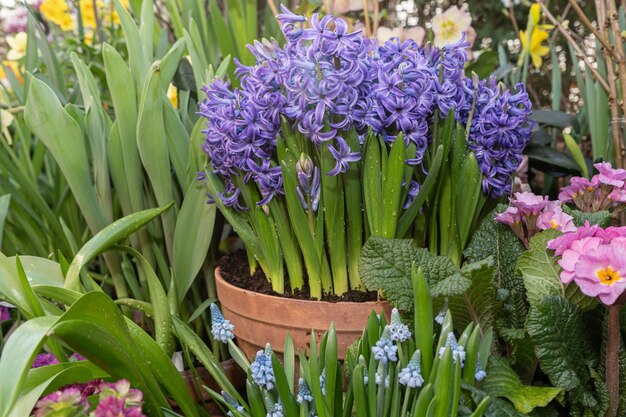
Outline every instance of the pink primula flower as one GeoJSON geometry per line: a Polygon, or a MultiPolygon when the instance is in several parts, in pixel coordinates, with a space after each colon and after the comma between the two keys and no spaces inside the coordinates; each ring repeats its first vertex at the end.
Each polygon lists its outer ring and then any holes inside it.
{"type": "Polygon", "coordinates": [[[598,237],[586,237],[579,240],[575,240],[568,249],[564,250],[561,258],[558,262],[562,269],[563,269],[560,275],[561,281],[566,284],[570,283],[574,278],[576,274],[576,266],[578,261],[582,255],[591,250],[596,248],[601,245],[602,239],[598,237]]]}
{"type": "Polygon", "coordinates": [[[622,169],[614,169],[610,163],[603,162],[605,163],[598,163],[593,166],[600,172],[597,176],[600,183],[616,187],[623,187],[626,179],[626,170],[622,169]]]}
{"type": "Polygon", "coordinates": [[[598,297],[603,304],[608,305],[613,305],[622,294],[626,288],[626,246],[623,241],[619,244],[613,242],[610,244],[600,245],[581,255],[576,263],[574,280],[578,285],[583,293],[589,296],[598,297]]]}
{"type": "Polygon", "coordinates": [[[514,207],[509,206],[504,212],[500,213],[495,216],[495,220],[501,223],[509,225],[513,225],[521,222],[523,218],[518,209],[514,207]]]}
{"type": "Polygon", "coordinates": [[[44,417],[50,415],[76,415],[80,411],[87,411],[89,404],[86,398],[82,396],[80,390],[73,388],[68,388],[66,389],[57,391],[39,400],[36,405],[35,417],[44,417]]]}
{"type": "Polygon", "coordinates": [[[583,238],[597,236],[602,237],[605,231],[597,225],[590,226],[588,221],[584,226],[577,228],[575,232],[570,233],[566,233],[552,240],[548,241],[547,246],[550,249],[555,250],[555,255],[559,256],[563,254],[565,250],[569,249],[571,247],[572,243],[583,238]]]}
{"type": "Polygon", "coordinates": [[[577,229],[573,222],[573,217],[563,212],[562,208],[558,202],[550,202],[544,211],[540,213],[537,219],[537,227],[542,230],[555,229],[565,233],[569,232],[573,232],[577,229]]]}
{"type": "Polygon", "coordinates": [[[530,192],[519,192],[514,194],[515,198],[510,200],[510,204],[518,209],[521,215],[525,216],[536,215],[544,209],[548,204],[548,197],[536,195],[530,192]]]}

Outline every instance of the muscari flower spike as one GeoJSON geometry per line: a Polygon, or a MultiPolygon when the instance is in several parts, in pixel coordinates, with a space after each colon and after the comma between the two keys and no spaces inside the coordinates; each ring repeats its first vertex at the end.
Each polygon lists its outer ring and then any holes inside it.
{"type": "Polygon", "coordinates": [[[389,326],[391,337],[393,341],[403,342],[409,339],[411,335],[411,332],[406,324],[402,323],[398,309],[394,308],[392,311],[390,324],[389,326]]]}
{"type": "Polygon", "coordinates": [[[299,378],[298,385],[298,392],[296,400],[300,405],[304,402],[309,402],[313,401],[313,397],[309,387],[308,386],[306,382],[303,378],[299,378]]]}
{"type": "MultiPolygon", "coordinates": [[[[221,391],[221,394],[223,398],[226,403],[234,408],[239,412],[244,412],[245,408],[238,403],[232,396],[225,391],[221,391]]],[[[233,417],[233,413],[230,411],[228,411],[226,416],[233,417]]]]}
{"type": "MultiPolygon", "coordinates": [[[[383,364],[381,361],[378,366],[377,370],[375,374],[375,381],[376,385],[380,385],[382,382],[382,375],[384,371],[383,368],[383,364]]],[[[385,389],[389,387],[389,377],[388,373],[385,377],[384,385],[385,389]]]]}
{"type": "Polygon", "coordinates": [[[440,359],[442,357],[447,347],[450,347],[452,352],[454,363],[458,360],[462,361],[461,362],[461,368],[464,364],[465,354],[464,347],[459,345],[458,344],[453,332],[449,332],[447,338],[445,345],[440,348],[439,355],[440,359]]]}
{"type": "Polygon", "coordinates": [[[400,384],[404,385],[410,388],[416,388],[422,386],[424,382],[424,380],[421,374],[421,367],[420,363],[421,359],[421,354],[419,349],[414,352],[412,357],[407,366],[401,370],[398,376],[400,384]]]}
{"type": "Polygon", "coordinates": [[[445,317],[447,313],[448,308],[448,304],[447,299],[446,299],[440,311],[435,318],[434,321],[440,325],[442,325],[445,319],[445,317]]]}
{"type": "Polygon", "coordinates": [[[219,341],[223,343],[227,343],[234,338],[233,329],[234,329],[234,325],[230,323],[230,320],[226,320],[216,304],[212,303],[210,306],[210,311],[212,323],[211,332],[215,340],[219,341]]]}
{"type": "Polygon", "coordinates": [[[480,359],[480,353],[478,353],[476,367],[475,375],[475,379],[476,381],[480,381],[485,378],[487,374],[485,370],[482,367],[480,359]]]}
{"type": "Polygon", "coordinates": [[[270,407],[266,415],[266,417],[284,417],[284,415],[283,408],[281,403],[277,402],[276,404],[275,402],[271,408],[270,407]]]}
{"type": "Polygon", "coordinates": [[[391,333],[387,324],[384,329],[381,337],[372,348],[372,352],[375,359],[381,361],[381,363],[385,364],[389,361],[396,362],[397,360],[397,351],[398,349],[393,342],[391,338],[391,333]]]}
{"type": "Polygon", "coordinates": [[[358,364],[363,366],[364,381],[364,385],[366,385],[367,386],[369,378],[368,376],[367,365],[364,356],[360,355],[358,360],[358,364]]]}
{"type": "Polygon", "coordinates": [[[250,366],[253,381],[259,386],[268,390],[274,389],[275,378],[272,366],[272,351],[270,343],[266,345],[265,351],[259,350],[256,355],[255,359],[250,366]]]}
{"type": "Polygon", "coordinates": [[[320,383],[321,391],[324,396],[326,395],[326,379],[325,368],[324,368],[321,373],[319,379],[320,383]]]}

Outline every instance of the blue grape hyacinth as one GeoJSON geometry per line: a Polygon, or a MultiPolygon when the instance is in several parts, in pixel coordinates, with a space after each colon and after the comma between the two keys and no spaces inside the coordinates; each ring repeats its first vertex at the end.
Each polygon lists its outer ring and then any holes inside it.
{"type": "Polygon", "coordinates": [[[234,325],[230,323],[230,321],[225,319],[218,306],[214,302],[210,306],[210,311],[212,324],[211,327],[211,332],[215,340],[219,341],[223,343],[228,343],[228,341],[234,339],[234,325]]]}
{"type": "Polygon", "coordinates": [[[272,351],[271,346],[267,343],[265,350],[259,350],[256,355],[255,359],[250,366],[253,381],[259,386],[268,390],[272,390],[275,385],[275,378],[272,363],[272,351]]]}
{"type": "Polygon", "coordinates": [[[411,332],[406,324],[402,323],[398,309],[394,308],[392,311],[391,318],[389,326],[389,330],[391,335],[391,340],[399,342],[404,342],[408,340],[411,336],[411,332]]]}
{"type": "Polygon", "coordinates": [[[374,358],[384,364],[386,364],[388,361],[395,362],[397,361],[397,355],[398,347],[394,343],[391,337],[391,333],[387,324],[384,329],[381,337],[372,348],[372,353],[374,354],[374,358]]]}
{"type": "Polygon", "coordinates": [[[420,363],[421,359],[421,354],[419,349],[415,351],[406,367],[401,370],[398,375],[399,383],[406,386],[410,388],[416,388],[422,386],[424,382],[421,372],[421,367],[420,363]]]}
{"type": "Polygon", "coordinates": [[[449,332],[446,341],[445,345],[441,347],[439,353],[439,357],[441,358],[445,352],[445,350],[448,346],[451,349],[454,362],[455,364],[458,359],[461,363],[461,367],[463,367],[466,353],[463,346],[457,344],[457,340],[453,332],[449,332]]]}

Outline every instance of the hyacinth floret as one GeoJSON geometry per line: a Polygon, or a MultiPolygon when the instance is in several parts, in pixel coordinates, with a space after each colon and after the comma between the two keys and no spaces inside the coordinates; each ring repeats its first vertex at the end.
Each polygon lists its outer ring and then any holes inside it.
{"type": "Polygon", "coordinates": [[[278,403],[274,403],[272,407],[268,409],[266,416],[267,417],[284,417],[283,407],[281,403],[277,402],[278,403]]]}
{"type": "Polygon", "coordinates": [[[451,349],[454,362],[455,364],[458,359],[461,363],[461,367],[463,367],[466,353],[463,346],[459,345],[458,344],[453,332],[449,332],[446,341],[445,345],[440,348],[439,355],[440,359],[443,356],[447,347],[451,349]]]}
{"type": "Polygon", "coordinates": [[[324,368],[321,373],[319,377],[320,386],[322,394],[325,396],[326,394],[326,379],[325,368],[324,368]]]}
{"type": "Polygon", "coordinates": [[[256,355],[255,359],[250,366],[253,381],[259,386],[268,390],[273,390],[275,383],[275,378],[272,363],[272,351],[271,346],[267,343],[265,350],[259,350],[256,355]]]}
{"type": "Polygon", "coordinates": [[[320,177],[320,171],[318,167],[314,166],[313,162],[310,157],[302,153],[296,165],[296,173],[298,181],[298,184],[296,188],[299,198],[304,209],[308,211],[310,205],[312,210],[316,211],[319,204],[321,194],[320,177]]]}
{"type": "Polygon", "coordinates": [[[395,362],[397,361],[397,355],[398,347],[394,343],[391,337],[390,329],[387,324],[384,329],[381,337],[372,348],[372,352],[376,360],[379,360],[382,364],[386,364],[388,361],[395,362]]]}
{"type": "Polygon", "coordinates": [[[225,319],[218,306],[214,302],[210,306],[211,322],[212,320],[211,332],[215,340],[219,341],[223,343],[228,343],[228,340],[232,340],[234,338],[233,329],[234,331],[234,326],[230,321],[225,319]]]}
{"type": "Polygon", "coordinates": [[[475,154],[483,179],[482,184],[483,192],[493,198],[511,193],[511,177],[522,161],[522,152],[529,142],[531,133],[534,123],[529,118],[531,111],[531,104],[524,85],[520,83],[515,86],[516,91],[512,92],[506,89],[493,77],[488,80],[479,81],[475,88],[474,96],[475,102],[468,140],[468,146],[475,154]]]}
{"type": "Polygon", "coordinates": [[[421,367],[420,363],[421,359],[421,354],[419,349],[415,351],[406,367],[401,370],[398,375],[399,383],[406,386],[410,388],[416,388],[422,386],[424,382],[423,376],[421,374],[421,367]]]}
{"type": "Polygon", "coordinates": [[[296,400],[300,404],[313,401],[313,397],[309,387],[308,386],[306,382],[303,378],[299,378],[298,385],[298,392],[296,400]]]}
{"type": "Polygon", "coordinates": [[[391,339],[398,342],[404,342],[408,340],[411,336],[411,332],[406,324],[402,323],[398,309],[394,308],[392,311],[390,323],[389,328],[391,339]]]}

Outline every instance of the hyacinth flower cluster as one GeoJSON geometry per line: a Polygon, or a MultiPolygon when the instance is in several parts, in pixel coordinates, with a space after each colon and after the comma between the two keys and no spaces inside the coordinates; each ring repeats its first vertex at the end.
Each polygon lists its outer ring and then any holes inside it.
{"type": "Polygon", "coordinates": [[[206,118],[204,149],[210,163],[200,177],[206,181],[210,196],[245,243],[252,271],[259,265],[277,293],[285,292],[285,267],[292,291],[307,286],[314,299],[326,293],[342,294],[351,289],[364,290],[357,268],[362,245],[370,235],[399,238],[428,236],[431,251],[451,255],[458,264],[483,200],[509,194],[512,176],[521,161],[521,153],[529,140],[532,127],[530,101],[522,84],[509,91],[494,80],[467,79],[464,68],[468,58],[465,39],[441,48],[393,38],[381,45],[359,32],[350,32],[344,19],[316,14],[309,19],[283,8],[278,19],[286,42],[282,46],[275,40],[256,41],[248,47],[257,62],[249,67],[237,62],[235,89],[228,80],[216,79],[203,89],[207,98],[199,104],[199,114],[206,118]],[[458,231],[433,221],[415,222],[419,214],[435,218],[457,217],[458,231]],[[436,185],[438,175],[451,185],[436,185]],[[453,213],[441,213],[441,207],[452,207],[453,213]],[[453,187],[461,191],[457,202],[454,196],[453,187]],[[420,231],[414,224],[429,225],[420,231]]]}
{"type": "Polygon", "coordinates": [[[594,166],[599,172],[590,179],[582,177],[572,177],[570,181],[570,185],[562,188],[558,197],[561,202],[575,205],[578,210],[588,213],[609,210],[616,213],[622,210],[626,207],[626,170],[613,168],[611,164],[607,162],[594,164],[594,166]]]}
{"type": "Polygon", "coordinates": [[[572,216],[564,212],[560,201],[550,201],[546,196],[539,196],[529,192],[518,192],[509,200],[510,204],[504,212],[500,213],[495,216],[496,221],[510,226],[511,228],[528,249],[530,240],[535,234],[543,230],[554,229],[564,232],[571,232],[576,230],[572,216]]]}
{"type": "Polygon", "coordinates": [[[141,391],[132,388],[127,380],[121,380],[114,383],[97,382],[82,389],[77,386],[69,386],[44,397],[37,402],[34,413],[34,417],[51,417],[60,416],[83,417],[145,417],[142,411],[143,395],[141,391]]]}

